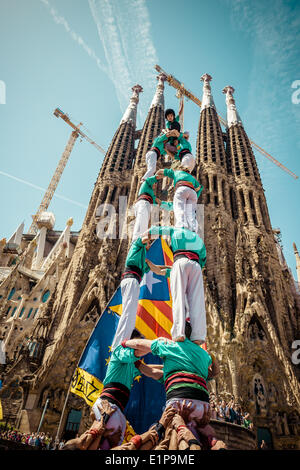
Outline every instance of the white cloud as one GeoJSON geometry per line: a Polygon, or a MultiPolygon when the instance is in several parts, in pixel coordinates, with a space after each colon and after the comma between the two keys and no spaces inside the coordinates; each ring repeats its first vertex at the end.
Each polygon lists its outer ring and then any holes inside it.
{"type": "Polygon", "coordinates": [[[89,0],[90,9],[98,31],[107,64],[100,60],[93,49],[88,46],[82,37],[72,30],[65,18],[59,15],[48,0],[40,0],[47,8],[56,24],[61,25],[74,41],[94,60],[101,71],[105,72],[114,84],[118,101],[122,112],[127,108],[131,94],[131,87],[138,83],[143,87],[144,91],[138,107],[139,116],[144,120],[154,93],[156,73],[153,66],[158,63],[157,53],[151,37],[151,23],[147,6],[145,0],[89,0]]]}
{"type": "Polygon", "coordinates": [[[139,112],[144,118],[152,99],[155,83],[155,74],[154,66],[158,61],[156,51],[151,36],[151,24],[148,11],[145,0],[104,0],[89,0],[90,8],[97,27],[98,33],[104,50],[110,73],[111,78],[115,86],[117,95],[122,112],[126,109],[131,92],[131,87],[137,83],[143,86],[144,92],[140,99],[139,112]]]}
{"type": "Polygon", "coordinates": [[[59,15],[57,11],[53,8],[48,0],[40,0],[48,9],[52,17],[56,24],[63,26],[66,31],[71,37],[74,41],[78,43],[79,46],[82,47],[89,56],[91,58],[95,61],[99,69],[107,74],[108,74],[108,69],[97,56],[94,51],[94,50],[89,47],[85,42],[82,37],[72,30],[69,25],[65,18],[59,15]]]}

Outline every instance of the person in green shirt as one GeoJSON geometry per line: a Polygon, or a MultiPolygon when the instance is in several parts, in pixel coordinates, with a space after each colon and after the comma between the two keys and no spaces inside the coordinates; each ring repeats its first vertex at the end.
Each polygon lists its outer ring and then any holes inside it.
{"type": "MultiPolygon", "coordinates": [[[[92,407],[91,416],[94,420],[92,427],[80,437],[68,442],[64,450],[80,449],[97,450],[95,449],[108,450],[123,443],[127,422],[124,414],[124,410],[129,400],[131,388],[134,382],[135,378],[141,375],[139,368],[142,367],[143,372],[149,375],[152,367],[142,363],[139,359],[140,355],[138,349],[127,348],[123,343],[112,352],[103,383],[103,388],[99,397],[92,407]]],[[[131,338],[142,336],[135,330],[131,338]]]]}
{"type": "Polygon", "coordinates": [[[172,301],[173,324],[171,330],[172,339],[175,341],[184,341],[185,337],[185,319],[190,316],[191,328],[192,326],[191,340],[198,344],[205,342],[206,334],[206,315],[202,269],[205,265],[206,261],[206,249],[203,240],[194,232],[184,228],[168,226],[152,226],[141,236],[144,242],[152,236],[150,235],[161,236],[166,235],[170,237],[172,250],[174,259],[171,271],[165,269],[165,276],[170,275],[170,286],[172,301]],[[186,303],[187,301],[188,313],[186,310],[186,303]]]}
{"type": "MultiPolygon", "coordinates": [[[[175,112],[174,110],[170,108],[166,110],[165,114],[166,124],[166,131],[171,131],[176,130],[179,134],[181,129],[180,118],[183,108],[183,103],[180,103],[180,107],[179,112],[177,116],[175,116],[175,112]]],[[[167,150],[173,154],[177,153],[176,140],[177,142],[177,133],[176,135],[172,135],[168,137],[168,141],[165,145],[166,150],[167,150]]]]}
{"type": "Polygon", "coordinates": [[[185,132],[184,134],[180,133],[178,137],[178,142],[179,148],[177,152],[174,156],[174,160],[179,160],[181,163],[181,167],[188,170],[192,172],[195,166],[195,158],[192,154],[192,148],[190,142],[188,141],[189,135],[189,133],[185,132]]]}
{"type": "Polygon", "coordinates": [[[147,178],[141,185],[139,190],[138,197],[134,205],[135,221],[132,240],[135,241],[144,231],[148,229],[151,210],[151,205],[159,205],[163,209],[167,211],[173,210],[173,204],[166,201],[161,201],[155,194],[156,189],[157,185],[157,178],[154,176],[147,178]]]}
{"type": "Polygon", "coordinates": [[[138,351],[141,356],[150,352],[161,357],[163,364],[163,369],[157,369],[155,365],[150,366],[148,371],[141,371],[147,375],[159,381],[163,380],[166,392],[166,408],[171,405],[177,408],[184,403],[191,407],[192,412],[189,416],[187,425],[194,431],[199,426],[199,422],[209,411],[209,393],[207,385],[207,381],[219,374],[219,365],[215,357],[193,342],[189,338],[192,333],[191,323],[185,322],[185,340],[181,342],[175,342],[162,337],[155,340],[139,339],[128,340],[124,344],[127,348],[131,348],[138,351]]]}
{"type": "MultiPolygon", "coordinates": [[[[141,374],[137,367],[139,364],[139,352],[129,348],[125,347],[123,342],[113,350],[110,358],[105,377],[103,381],[103,388],[99,397],[96,401],[92,408],[95,415],[96,420],[101,421],[101,415],[102,401],[107,400],[115,411],[109,418],[106,424],[107,429],[111,429],[111,434],[114,434],[120,427],[121,431],[120,442],[113,445],[120,445],[123,441],[126,428],[126,418],[124,414],[124,410],[129,400],[130,392],[132,386],[135,378],[141,374]]],[[[109,443],[103,442],[102,449],[109,443]]]]}
{"type": "Polygon", "coordinates": [[[175,187],[173,202],[173,207],[176,227],[184,227],[196,232],[198,232],[198,224],[196,216],[197,205],[197,201],[204,187],[186,170],[161,169],[155,175],[157,180],[158,180],[166,176],[174,180],[174,189],[175,187]]]}
{"type": "Polygon", "coordinates": [[[165,145],[167,142],[168,138],[167,134],[161,133],[153,142],[152,146],[148,152],[146,153],[145,157],[147,168],[147,169],[146,173],[142,176],[142,181],[144,181],[149,177],[153,176],[155,174],[158,157],[159,158],[165,155],[166,155],[165,145]]]}
{"type": "MultiPolygon", "coordinates": [[[[146,261],[146,254],[150,247],[152,242],[149,238],[142,240],[140,236],[134,241],[131,244],[125,263],[125,268],[122,276],[122,280],[120,285],[121,289],[122,303],[122,313],[111,347],[113,351],[116,347],[120,345],[123,340],[130,338],[135,326],[138,303],[140,291],[140,283],[145,273],[149,272],[150,268],[146,261]]],[[[151,263],[151,269],[159,270],[160,267],[151,263]]]]}

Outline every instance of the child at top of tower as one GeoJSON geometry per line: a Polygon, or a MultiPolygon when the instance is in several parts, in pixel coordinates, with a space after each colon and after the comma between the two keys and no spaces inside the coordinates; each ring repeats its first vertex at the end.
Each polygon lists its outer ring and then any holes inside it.
{"type": "MultiPolygon", "coordinates": [[[[181,101],[180,106],[180,107],[177,117],[174,110],[170,108],[165,111],[166,127],[166,131],[170,131],[175,130],[179,132],[180,134],[181,130],[181,126],[179,120],[180,120],[180,116],[183,110],[183,104],[181,101]]],[[[168,140],[167,144],[166,144],[169,151],[173,154],[177,152],[176,145],[177,145],[175,141],[177,139],[174,137],[169,137],[168,140]]]]}
{"type": "Polygon", "coordinates": [[[179,113],[176,117],[175,115],[175,111],[172,109],[167,109],[165,113],[166,125],[166,129],[171,130],[175,129],[180,132],[181,128],[180,122],[179,121],[180,117],[179,113]]]}

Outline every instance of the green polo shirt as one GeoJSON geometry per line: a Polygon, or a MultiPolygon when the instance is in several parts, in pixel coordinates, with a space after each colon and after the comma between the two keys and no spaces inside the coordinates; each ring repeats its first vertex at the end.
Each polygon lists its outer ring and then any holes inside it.
{"type": "Polygon", "coordinates": [[[197,193],[198,199],[203,189],[203,186],[189,173],[181,170],[165,169],[164,170],[164,176],[166,176],[174,180],[174,187],[180,181],[186,181],[193,184],[194,188],[196,189],[200,187],[200,189],[197,193]]]}
{"type": "Polygon", "coordinates": [[[142,274],[142,276],[150,270],[149,266],[148,265],[145,261],[146,257],[146,245],[142,243],[141,237],[138,238],[138,239],[133,242],[132,243],[129,250],[126,260],[125,265],[128,266],[136,266],[141,270],[142,274]]]}
{"type": "Polygon", "coordinates": [[[184,138],[182,133],[180,133],[180,135],[178,138],[178,142],[180,146],[180,148],[177,153],[178,154],[175,154],[174,158],[178,160],[180,159],[179,156],[180,151],[184,150],[188,150],[191,154],[192,152],[192,148],[190,142],[184,138]]]}
{"type": "Polygon", "coordinates": [[[203,241],[196,233],[184,228],[179,228],[171,226],[153,226],[149,229],[149,233],[155,235],[169,235],[171,238],[171,248],[173,252],[180,250],[186,250],[191,251],[198,254],[199,258],[199,263],[202,268],[205,266],[206,260],[206,249],[205,245],[203,241]]]}
{"type": "Polygon", "coordinates": [[[165,343],[163,340],[159,339],[152,341],[151,346],[151,350],[154,355],[157,355],[163,359],[163,375],[164,381],[171,373],[180,372],[186,372],[196,374],[207,380],[208,372],[208,368],[212,362],[211,356],[202,348],[198,345],[186,338],[183,342],[179,342],[165,343]]]}
{"type": "Polygon", "coordinates": [[[153,190],[153,185],[158,182],[156,176],[151,176],[153,177],[148,177],[141,185],[138,195],[139,196],[146,193],[150,195],[152,197],[154,204],[156,198],[155,194],[153,190]]]}
{"type": "Polygon", "coordinates": [[[129,390],[131,387],[134,379],[139,375],[141,375],[140,371],[136,368],[134,364],[139,358],[135,356],[135,350],[130,348],[124,348],[121,344],[114,349],[111,355],[106,374],[103,384],[106,385],[107,383],[116,382],[125,385],[129,390]]]}
{"type": "Polygon", "coordinates": [[[152,148],[155,147],[159,150],[161,155],[165,155],[166,153],[166,151],[164,147],[164,143],[168,140],[165,134],[163,134],[159,136],[153,141],[152,148]]]}
{"type": "MultiPolygon", "coordinates": [[[[156,196],[153,190],[153,185],[158,182],[156,176],[151,176],[153,177],[148,177],[142,184],[138,193],[138,197],[139,196],[143,194],[148,194],[152,197],[153,201],[153,205],[157,205],[156,200],[156,196]]],[[[173,209],[173,202],[161,201],[161,208],[162,208],[167,211],[172,211],[173,209]]]]}

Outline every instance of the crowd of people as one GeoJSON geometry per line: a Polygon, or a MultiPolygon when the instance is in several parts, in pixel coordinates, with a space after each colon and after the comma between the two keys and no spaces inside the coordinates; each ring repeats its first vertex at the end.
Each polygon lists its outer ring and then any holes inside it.
{"type": "Polygon", "coordinates": [[[52,438],[49,433],[40,432],[38,433],[25,433],[14,429],[4,430],[0,430],[0,439],[7,440],[33,447],[34,448],[40,450],[60,450],[64,445],[66,441],[60,441],[52,438]]]}
{"type": "Polygon", "coordinates": [[[253,423],[250,417],[250,415],[247,411],[243,411],[241,407],[233,397],[228,401],[219,399],[219,398],[212,394],[210,398],[211,416],[212,419],[220,420],[239,425],[251,430],[253,429],[253,423]]]}

